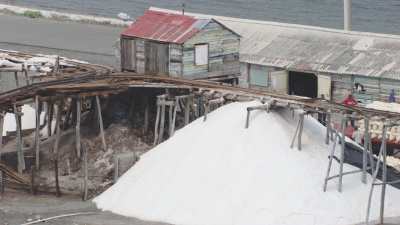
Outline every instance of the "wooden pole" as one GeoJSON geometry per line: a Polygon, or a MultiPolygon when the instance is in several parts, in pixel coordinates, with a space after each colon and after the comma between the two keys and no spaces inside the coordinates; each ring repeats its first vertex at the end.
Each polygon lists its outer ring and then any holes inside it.
{"type": "Polygon", "coordinates": [[[96,100],[98,120],[99,121],[100,133],[102,141],[104,151],[107,151],[107,147],[105,139],[104,129],[102,116],[100,100],[99,96],[96,96],[96,100]]]}
{"type": "Polygon", "coordinates": [[[3,136],[4,118],[5,114],[4,112],[0,112],[0,163],[2,160],[2,156],[1,158],[2,154],[3,146],[2,142],[3,136]]]}
{"type": "Polygon", "coordinates": [[[330,141],[331,127],[331,113],[328,111],[326,114],[326,138],[325,142],[328,146],[330,141]]]}
{"type": "Polygon", "coordinates": [[[19,85],[18,72],[14,72],[14,74],[16,86],[18,89],[19,85]]]}
{"type": "Polygon", "coordinates": [[[345,151],[345,133],[345,129],[347,125],[347,118],[345,117],[342,119],[344,120],[344,124],[341,131],[342,132],[341,137],[341,143],[340,160],[339,174],[338,191],[341,192],[342,192],[343,174],[344,161],[345,151]]]}
{"type": "Polygon", "coordinates": [[[26,81],[26,85],[27,85],[31,84],[29,82],[28,71],[24,68],[23,67],[23,71],[26,81]]]}
{"type": "Polygon", "coordinates": [[[80,97],[77,97],[76,104],[76,149],[77,157],[80,158],[81,156],[81,140],[80,133],[81,115],[81,101],[80,97]]]}
{"type": "Polygon", "coordinates": [[[383,151],[382,155],[383,159],[382,166],[382,185],[381,196],[380,215],[380,224],[384,224],[384,219],[385,199],[387,182],[387,151],[386,136],[387,128],[384,124],[384,130],[382,138],[383,151]]]}
{"type": "Polygon", "coordinates": [[[162,142],[163,140],[165,124],[165,112],[166,108],[165,101],[163,98],[161,105],[161,119],[159,133],[158,138],[158,142],[157,144],[162,142]]]}
{"type": "Polygon", "coordinates": [[[31,193],[34,195],[36,195],[35,178],[36,174],[35,170],[36,172],[35,166],[32,166],[31,169],[31,193]]]}
{"type": "Polygon", "coordinates": [[[173,126],[174,120],[174,114],[176,114],[176,107],[175,107],[172,105],[170,105],[169,108],[169,136],[170,138],[173,134],[173,130],[174,128],[173,129],[174,124],[173,126]]]}
{"type": "Polygon", "coordinates": [[[304,118],[305,114],[303,113],[301,113],[300,116],[300,125],[298,135],[298,150],[300,151],[302,148],[302,134],[304,122],[304,118]]]}
{"type": "Polygon", "coordinates": [[[58,160],[56,157],[54,160],[54,164],[55,180],[56,196],[56,197],[60,197],[61,195],[61,193],[59,183],[58,168],[58,160]]]}
{"type": "Polygon", "coordinates": [[[17,135],[16,140],[17,149],[18,163],[18,172],[21,173],[25,170],[25,162],[23,148],[22,137],[21,118],[21,113],[22,115],[20,108],[16,106],[15,102],[13,106],[14,107],[14,111],[16,122],[16,131],[17,135]]]}
{"type": "Polygon", "coordinates": [[[47,130],[48,136],[49,138],[52,134],[52,123],[54,110],[54,106],[52,102],[50,100],[47,104],[47,111],[48,109],[47,118],[47,130]]]}
{"type": "Polygon", "coordinates": [[[36,152],[35,156],[36,162],[36,169],[38,169],[39,171],[40,165],[40,106],[39,97],[37,94],[35,97],[35,105],[36,117],[36,121],[35,140],[35,146],[36,152]]]}
{"type": "Polygon", "coordinates": [[[185,127],[188,123],[189,125],[190,115],[190,102],[192,101],[192,97],[190,94],[190,96],[186,98],[185,105],[185,116],[184,121],[185,127]]]}
{"type": "MultiPolygon", "coordinates": [[[[361,179],[364,184],[368,183],[367,182],[367,163],[368,165],[367,158],[367,154],[369,153],[368,148],[369,150],[369,120],[370,119],[366,118],[364,120],[364,143],[363,160],[362,169],[363,169],[362,173],[362,177],[361,179]]],[[[371,167],[373,166],[371,165],[370,165],[371,167]]]]}
{"type": "Polygon", "coordinates": [[[157,111],[155,124],[154,135],[154,139],[153,146],[155,146],[158,142],[159,125],[160,115],[161,105],[159,105],[159,100],[157,100],[157,111]]]}
{"type": "Polygon", "coordinates": [[[59,158],[58,157],[58,154],[59,142],[61,135],[61,116],[62,108],[61,103],[57,104],[56,105],[56,110],[57,108],[56,115],[56,128],[55,126],[56,137],[54,145],[54,147],[53,151],[55,159],[59,158]]]}
{"type": "Polygon", "coordinates": [[[86,147],[84,146],[82,146],[83,150],[83,166],[84,166],[83,170],[84,174],[83,187],[83,193],[82,197],[83,201],[86,201],[88,197],[88,152],[86,147]]]}
{"type": "Polygon", "coordinates": [[[177,108],[179,105],[179,100],[178,97],[175,101],[173,114],[172,124],[172,128],[170,129],[172,129],[171,136],[173,136],[175,131],[176,118],[177,114],[177,108]]]}

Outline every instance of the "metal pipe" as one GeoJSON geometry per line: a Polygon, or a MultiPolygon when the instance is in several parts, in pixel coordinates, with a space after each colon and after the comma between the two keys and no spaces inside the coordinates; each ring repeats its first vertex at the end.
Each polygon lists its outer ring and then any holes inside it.
{"type": "Polygon", "coordinates": [[[351,0],[344,0],[344,30],[349,31],[352,29],[352,5],[351,0]]]}

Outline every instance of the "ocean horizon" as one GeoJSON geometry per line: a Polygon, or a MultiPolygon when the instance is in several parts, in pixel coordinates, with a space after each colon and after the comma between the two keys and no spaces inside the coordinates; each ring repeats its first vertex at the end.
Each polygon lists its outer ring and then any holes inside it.
{"type": "MultiPolygon", "coordinates": [[[[28,7],[64,12],[111,17],[116,18],[119,12],[123,12],[135,18],[143,14],[143,11],[152,6],[178,10],[182,9],[182,3],[185,2],[185,11],[216,15],[281,22],[341,29],[343,29],[343,0],[249,0],[245,1],[233,0],[220,0],[216,1],[208,0],[99,0],[0,0],[0,3],[28,7]]],[[[352,29],[358,31],[372,32],[394,34],[400,34],[400,0],[387,0],[383,1],[369,0],[353,0],[353,22],[352,29]]]]}

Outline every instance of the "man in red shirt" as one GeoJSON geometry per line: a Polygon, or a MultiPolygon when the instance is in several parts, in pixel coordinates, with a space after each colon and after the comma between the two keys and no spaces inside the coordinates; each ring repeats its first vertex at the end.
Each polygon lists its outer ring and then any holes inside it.
{"type": "Polygon", "coordinates": [[[350,94],[345,98],[347,99],[344,99],[342,103],[347,106],[355,106],[357,105],[357,101],[355,99],[352,94],[350,94]]]}

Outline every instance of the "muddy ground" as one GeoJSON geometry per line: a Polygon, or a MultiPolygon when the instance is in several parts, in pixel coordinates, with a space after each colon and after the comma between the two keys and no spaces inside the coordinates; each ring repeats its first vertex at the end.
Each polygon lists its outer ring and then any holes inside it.
{"type": "Polygon", "coordinates": [[[61,218],[47,222],[44,224],[59,225],[139,225],[168,225],[164,223],[150,222],[137,219],[124,217],[107,212],[100,212],[91,201],[82,202],[79,197],[70,195],[59,198],[49,195],[40,195],[34,196],[27,193],[8,190],[6,192],[0,200],[0,225],[18,225],[33,221],[42,218],[46,218],[65,214],[81,212],[93,212],[96,214],[61,218]]]}

